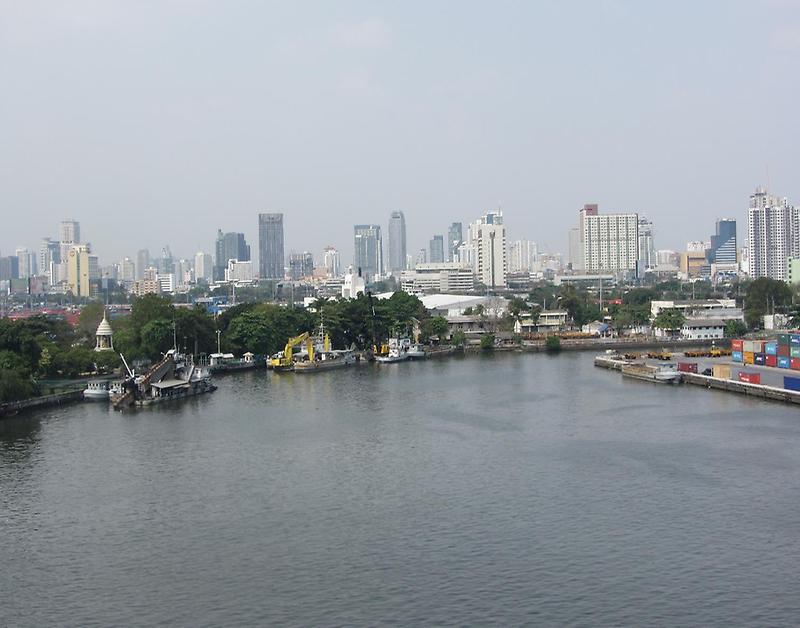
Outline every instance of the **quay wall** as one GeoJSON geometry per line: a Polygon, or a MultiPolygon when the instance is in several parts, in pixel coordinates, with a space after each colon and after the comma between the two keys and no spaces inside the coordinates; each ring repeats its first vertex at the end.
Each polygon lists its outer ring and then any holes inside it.
{"type": "Polygon", "coordinates": [[[800,404],[800,392],[757,384],[753,384],[689,373],[682,373],[682,379],[684,383],[701,386],[711,389],[722,390],[769,400],[800,404]]]}
{"type": "Polygon", "coordinates": [[[75,402],[83,400],[83,390],[76,390],[67,392],[49,395],[13,402],[8,402],[0,405],[0,418],[14,415],[21,411],[29,409],[59,405],[75,402]]]}

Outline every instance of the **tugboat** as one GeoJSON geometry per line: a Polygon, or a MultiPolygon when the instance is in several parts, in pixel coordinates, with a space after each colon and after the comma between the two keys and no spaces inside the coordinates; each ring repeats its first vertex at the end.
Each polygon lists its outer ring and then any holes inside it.
{"type": "Polygon", "coordinates": [[[137,375],[130,369],[124,356],[120,354],[129,376],[122,384],[120,391],[111,397],[113,407],[117,409],[133,406],[145,406],[166,401],[190,397],[213,391],[217,388],[211,381],[209,368],[195,365],[191,355],[185,355],[178,352],[174,338],[174,347],[165,354],[162,359],[153,366],[143,375],[137,375]]]}
{"type": "Polygon", "coordinates": [[[354,365],[357,360],[354,352],[350,350],[332,350],[330,339],[324,327],[324,322],[321,322],[318,332],[313,343],[308,340],[306,345],[307,351],[294,362],[294,373],[311,373],[354,365]]]}
{"type": "Polygon", "coordinates": [[[379,355],[375,357],[376,362],[384,364],[404,361],[409,359],[409,350],[411,346],[411,342],[409,338],[390,338],[388,342],[388,354],[384,355],[379,355]]]}

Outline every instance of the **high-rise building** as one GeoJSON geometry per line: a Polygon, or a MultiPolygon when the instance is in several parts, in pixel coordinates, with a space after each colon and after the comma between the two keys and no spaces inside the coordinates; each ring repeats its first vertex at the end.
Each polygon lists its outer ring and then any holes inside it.
{"type": "Polygon", "coordinates": [[[406,225],[403,211],[393,211],[390,216],[388,230],[388,251],[389,271],[395,273],[399,272],[405,269],[406,256],[407,252],[406,239],[406,225]]]}
{"type": "Polygon", "coordinates": [[[724,219],[716,221],[716,234],[711,236],[709,254],[709,262],[716,264],[728,264],[735,265],[737,262],[737,244],[736,223],[736,219],[724,219]]]}
{"type": "Polygon", "coordinates": [[[584,270],[589,273],[627,271],[635,272],[637,267],[639,243],[638,234],[638,215],[634,213],[628,214],[599,214],[595,205],[593,213],[582,213],[581,220],[583,227],[584,270]]]}
{"type": "Polygon", "coordinates": [[[289,277],[294,281],[304,278],[311,278],[313,275],[314,263],[312,253],[306,251],[301,253],[291,253],[289,259],[289,277]]]}
{"type": "Polygon", "coordinates": [[[270,279],[283,280],[285,271],[283,213],[260,213],[259,218],[259,274],[262,279],[270,279]]]}
{"type": "Polygon", "coordinates": [[[505,227],[503,223],[503,215],[501,211],[491,211],[469,225],[469,243],[474,255],[474,270],[479,281],[489,288],[498,288],[506,286],[506,276],[508,271],[507,248],[505,227]]]}
{"type": "Polygon", "coordinates": [[[212,256],[208,253],[200,251],[195,254],[195,282],[203,281],[207,283],[213,280],[213,273],[212,256]]]}
{"type": "Polygon", "coordinates": [[[640,277],[644,275],[645,271],[653,268],[657,265],[656,254],[653,238],[653,223],[643,216],[640,216],[638,222],[638,250],[637,273],[640,277]]]}
{"type": "Polygon", "coordinates": [[[335,248],[331,246],[327,246],[324,250],[323,255],[323,264],[326,270],[326,275],[329,277],[339,277],[341,274],[341,260],[339,251],[335,248]]]}
{"type": "Polygon", "coordinates": [[[509,272],[532,272],[538,256],[538,246],[535,242],[527,240],[519,240],[512,243],[509,248],[509,259],[508,264],[509,272]]]}
{"type": "Polygon", "coordinates": [[[76,297],[90,297],[92,293],[91,287],[94,280],[99,279],[99,271],[98,260],[96,256],[91,254],[90,246],[82,244],[72,246],[69,250],[67,260],[67,282],[69,291],[76,297]]]}
{"type": "Polygon", "coordinates": [[[456,255],[459,248],[463,242],[463,228],[461,222],[452,222],[448,230],[448,240],[447,261],[451,262],[456,260],[457,255],[456,255]]]}
{"type": "Polygon", "coordinates": [[[415,260],[414,264],[414,268],[421,264],[428,264],[428,250],[424,248],[418,251],[415,260]]]}
{"type": "Polygon", "coordinates": [[[0,281],[4,280],[19,279],[19,259],[15,256],[8,256],[4,257],[0,257],[0,281]]]}
{"type": "Polygon", "coordinates": [[[136,279],[136,266],[133,260],[128,257],[124,257],[119,264],[119,280],[126,285],[132,285],[136,279]]]}
{"type": "Polygon", "coordinates": [[[61,222],[59,227],[60,259],[66,263],[69,249],[73,246],[81,242],[80,233],[80,225],[78,221],[69,219],[61,222]]]}
{"type": "Polygon", "coordinates": [[[144,278],[145,270],[150,267],[150,255],[148,249],[141,249],[137,251],[136,262],[136,280],[143,280],[144,278]]]}
{"type": "Polygon", "coordinates": [[[15,250],[15,254],[18,259],[19,274],[19,278],[29,278],[35,276],[37,274],[37,259],[36,255],[32,253],[25,247],[19,247],[15,250]]]}
{"type": "Polygon", "coordinates": [[[225,271],[228,265],[228,260],[245,261],[250,261],[250,248],[246,241],[243,233],[235,232],[231,232],[223,233],[220,229],[218,232],[215,248],[216,257],[215,262],[215,280],[224,280],[225,276],[225,271]]]}
{"type": "Polygon", "coordinates": [[[573,271],[583,271],[583,257],[582,234],[579,227],[572,227],[568,233],[568,261],[573,271]]]}
{"type": "Polygon", "coordinates": [[[435,264],[445,262],[444,245],[444,239],[442,235],[434,235],[429,243],[429,252],[430,250],[429,262],[435,264]]]}
{"type": "Polygon", "coordinates": [[[749,265],[750,274],[752,278],[766,277],[786,281],[788,272],[788,258],[793,257],[800,257],[800,223],[799,208],[790,205],[786,198],[779,198],[770,194],[763,188],[758,188],[750,198],[750,207],[748,213],[749,265]]]}
{"type": "Polygon", "coordinates": [[[383,258],[381,226],[373,224],[354,225],[354,265],[357,271],[359,270],[366,283],[370,283],[383,274],[383,258]]]}
{"type": "Polygon", "coordinates": [[[39,272],[47,276],[50,280],[51,284],[56,283],[54,280],[54,270],[53,266],[61,263],[60,250],[60,243],[53,240],[47,237],[41,240],[38,260],[39,272]]]}

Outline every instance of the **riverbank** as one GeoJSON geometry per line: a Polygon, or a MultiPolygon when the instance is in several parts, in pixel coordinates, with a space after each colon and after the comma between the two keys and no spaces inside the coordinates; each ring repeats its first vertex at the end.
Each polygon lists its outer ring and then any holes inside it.
{"type": "Polygon", "coordinates": [[[56,406],[77,402],[83,400],[83,390],[75,390],[48,395],[12,402],[0,404],[0,419],[18,414],[19,412],[32,409],[56,406]]]}

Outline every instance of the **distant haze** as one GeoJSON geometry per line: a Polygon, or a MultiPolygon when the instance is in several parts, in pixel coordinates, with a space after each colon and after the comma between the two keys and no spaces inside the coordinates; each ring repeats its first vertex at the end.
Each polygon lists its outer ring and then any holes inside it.
{"type": "Polygon", "coordinates": [[[546,250],[567,252],[566,234],[583,202],[598,202],[601,212],[639,211],[654,221],[656,248],[681,248],[687,240],[707,239],[718,217],[736,217],[744,241],[747,197],[759,183],[800,204],[800,2],[789,0],[690,2],[589,1],[585,2],[212,2],[204,0],[46,2],[0,0],[0,251],[5,255],[21,244],[35,249],[41,236],[56,236],[60,219],[75,218],[105,265],[147,246],[155,256],[168,243],[176,257],[189,257],[198,249],[212,252],[216,229],[244,231],[257,259],[257,213],[284,211],[286,252],[311,250],[317,259],[327,243],[341,248],[344,264],[352,259],[353,223],[387,223],[391,210],[404,210],[411,254],[455,220],[466,222],[499,205],[504,210],[510,240],[529,237],[546,250]]]}

